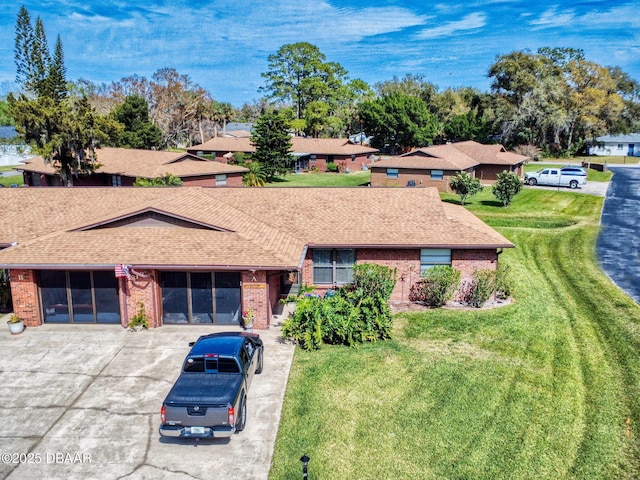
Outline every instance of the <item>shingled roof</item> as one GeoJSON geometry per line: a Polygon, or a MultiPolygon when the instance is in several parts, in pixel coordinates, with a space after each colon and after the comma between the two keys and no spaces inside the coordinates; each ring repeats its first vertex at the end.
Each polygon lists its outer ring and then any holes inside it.
{"type": "Polygon", "coordinates": [[[0,189],[1,212],[0,246],[13,246],[0,251],[0,268],[105,268],[124,263],[145,267],[212,269],[236,268],[295,269],[300,265],[307,248],[321,247],[378,248],[453,248],[465,249],[514,247],[512,243],[462,207],[441,202],[436,189],[302,188],[239,188],[213,189],[184,187],[179,189],[161,188],[76,188],[71,189],[45,188],[0,189]],[[182,220],[176,223],[126,224],[121,220],[149,211],[182,220]]]}
{"type": "Polygon", "coordinates": [[[524,162],[528,157],[505,151],[507,150],[500,144],[484,145],[474,141],[466,141],[455,143],[419,148],[400,156],[391,157],[374,163],[372,167],[389,168],[433,169],[451,171],[466,170],[482,164],[513,166],[524,162]]]}
{"type": "MultiPolygon", "coordinates": [[[[304,154],[329,155],[341,155],[364,154],[379,152],[377,149],[353,143],[348,139],[318,138],[291,137],[292,153],[299,155],[304,154]]],[[[191,152],[203,151],[226,152],[255,152],[255,148],[251,143],[250,138],[223,137],[215,137],[202,144],[193,146],[188,149],[191,152]]]]}
{"type": "MultiPolygon", "coordinates": [[[[182,152],[159,151],[105,147],[98,149],[96,153],[98,162],[101,166],[96,169],[96,173],[145,178],[157,178],[169,173],[179,177],[240,173],[248,172],[247,168],[235,165],[230,165],[204,159],[190,153],[182,152]]],[[[52,163],[45,163],[43,157],[36,157],[26,161],[19,169],[26,171],[51,174],[57,173],[52,163]]]]}

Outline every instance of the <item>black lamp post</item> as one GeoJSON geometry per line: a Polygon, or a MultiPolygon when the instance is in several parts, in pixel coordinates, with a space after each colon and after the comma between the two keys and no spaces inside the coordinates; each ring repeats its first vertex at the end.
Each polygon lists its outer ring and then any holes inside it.
{"type": "Polygon", "coordinates": [[[307,480],[308,478],[308,464],[310,460],[310,456],[309,458],[306,454],[299,459],[302,463],[303,467],[303,480],[307,480]]]}

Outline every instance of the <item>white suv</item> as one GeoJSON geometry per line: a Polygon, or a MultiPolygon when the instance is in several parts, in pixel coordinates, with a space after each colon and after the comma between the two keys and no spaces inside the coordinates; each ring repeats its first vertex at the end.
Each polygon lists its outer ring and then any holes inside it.
{"type": "Polygon", "coordinates": [[[580,167],[567,166],[562,168],[555,167],[542,169],[536,172],[525,173],[525,183],[532,186],[538,185],[565,186],[575,189],[582,185],[585,185],[587,181],[587,173],[585,169],[580,167]]]}

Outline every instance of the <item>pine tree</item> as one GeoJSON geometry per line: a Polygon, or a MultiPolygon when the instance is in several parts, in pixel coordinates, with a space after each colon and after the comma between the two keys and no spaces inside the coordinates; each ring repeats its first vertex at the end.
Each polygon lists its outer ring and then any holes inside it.
{"type": "Polygon", "coordinates": [[[16,67],[16,82],[20,85],[25,85],[32,76],[32,62],[31,49],[34,39],[34,33],[29,14],[26,8],[22,6],[17,17],[15,45],[14,51],[16,67]]]}
{"type": "Polygon", "coordinates": [[[49,53],[44,27],[42,20],[38,16],[34,29],[31,25],[28,10],[21,8],[16,25],[16,36],[15,59],[17,70],[16,80],[23,88],[23,92],[17,96],[11,94],[7,97],[10,115],[15,121],[17,130],[32,147],[33,151],[42,156],[45,161],[53,164],[65,185],[72,185],[74,176],[88,174],[94,171],[96,164],[95,147],[99,139],[104,139],[106,130],[112,126],[97,116],[86,97],[68,96],[62,44],[59,36],[56,43],[53,60],[49,53]]]}
{"type": "Polygon", "coordinates": [[[272,180],[276,176],[286,173],[292,170],[294,158],[291,152],[292,147],[291,138],[288,133],[289,125],[287,121],[283,115],[276,112],[271,112],[263,115],[258,120],[251,136],[251,143],[256,147],[256,151],[252,156],[252,160],[258,162],[262,165],[262,169],[268,180],[272,180]]]}

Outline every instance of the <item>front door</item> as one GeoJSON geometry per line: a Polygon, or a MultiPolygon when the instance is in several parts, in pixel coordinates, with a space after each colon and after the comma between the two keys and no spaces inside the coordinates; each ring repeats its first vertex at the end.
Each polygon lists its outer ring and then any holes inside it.
{"type": "Polygon", "coordinates": [[[628,156],[634,156],[635,145],[633,144],[629,144],[628,147],[628,156]]]}

